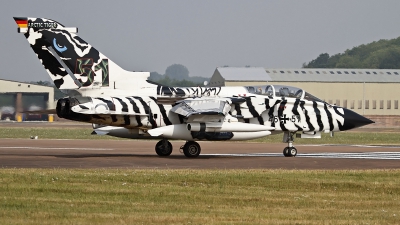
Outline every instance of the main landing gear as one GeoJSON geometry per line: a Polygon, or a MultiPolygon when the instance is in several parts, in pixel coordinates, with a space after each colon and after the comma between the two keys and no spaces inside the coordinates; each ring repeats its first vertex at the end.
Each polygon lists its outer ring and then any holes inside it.
{"type": "Polygon", "coordinates": [[[284,132],[283,142],[288,143],[288,147],[285,147],[283,151],[284,156],[287,157],[295,157],[297,154],[297,150],[293,145],[294,138],[293,136],[297,133],[295,132],[286,132],[288,131],[284,132]]]}
{"type": "MultiPolygon", "coordinates": [[[[187,141],[181,148],[185,156],[189,158],[193,158],[198,157],[201,151],[201,147],[200,146],[197,142],[193,141],[187,141]]],[[[171,143],[167,140],[166,139],[162,139],[156,144],[155,148],[156,154],[163,157],[168,156],[172,153],[173,148],[171,143]]]]}
{"type": "Polygon", "coordinates": [[[185,156],[189,158],[193,158],[198,157],[201,151],[201,147],[200,146],[197,142],[193,141],[188,141],[180,148],[182,149],[185,156]]]}
{"type": "Polygon", "coordinates": [[[173,148],[171,143],[167,140],[166,139],[162,139],[156,144],[155,149],[156,153],[160,156],[169,156],[172,152],[173,148]]]}

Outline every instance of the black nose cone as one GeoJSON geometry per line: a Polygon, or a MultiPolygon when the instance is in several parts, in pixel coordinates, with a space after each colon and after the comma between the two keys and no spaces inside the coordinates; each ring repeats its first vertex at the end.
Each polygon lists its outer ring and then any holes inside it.
{"type": "Polygon", "coordinates": [[[375,122],[371,120],[352,111],[345,108],[343,108],[344,112],[344,124],[341,126],[339,123],[339,128],[341,131],[353,129],[359,127],[373,123],[375,122]]]}

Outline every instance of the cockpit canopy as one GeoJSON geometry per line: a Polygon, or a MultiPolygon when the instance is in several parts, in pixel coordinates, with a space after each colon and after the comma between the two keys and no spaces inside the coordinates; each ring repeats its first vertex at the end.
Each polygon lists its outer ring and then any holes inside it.
{"type": "Polygon", "coordinates": [[[324,101],[299,88],[295,87],[280,85],[267,85],[265,86],[246,86],[247,90],[251,93],[263,95],[265,95],[272,98],[280,98],[278,97],[287,98],[296,98],[302,100],[307,100],[320,102],[325,103],[324,101]]]}

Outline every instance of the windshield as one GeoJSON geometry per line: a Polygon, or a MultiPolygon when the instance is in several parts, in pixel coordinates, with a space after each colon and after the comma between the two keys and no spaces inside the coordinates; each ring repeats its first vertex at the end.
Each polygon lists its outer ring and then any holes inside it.
{"type": "Polygon", "coordinates": [[[307,92],[305,92],[305,94],[304,99],[312,101],[323,102],[325,103],[326,102],[314,96],[307,92]]]}

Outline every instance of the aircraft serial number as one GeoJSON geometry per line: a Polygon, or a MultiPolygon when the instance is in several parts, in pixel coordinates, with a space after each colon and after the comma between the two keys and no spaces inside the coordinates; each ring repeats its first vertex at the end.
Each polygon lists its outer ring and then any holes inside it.
{"type": "Polygon", "coordinates": [[[269,120],[272,124],[272,122],[277,123],[280,121],[281,123],[286,124],[286,122],[290,121],[294,123],[299,122],[300,122],[300,116],[292,115],[291,117],[287,117],[287,116],[285,113],[282,117],[270,115],[269,120]]]}

